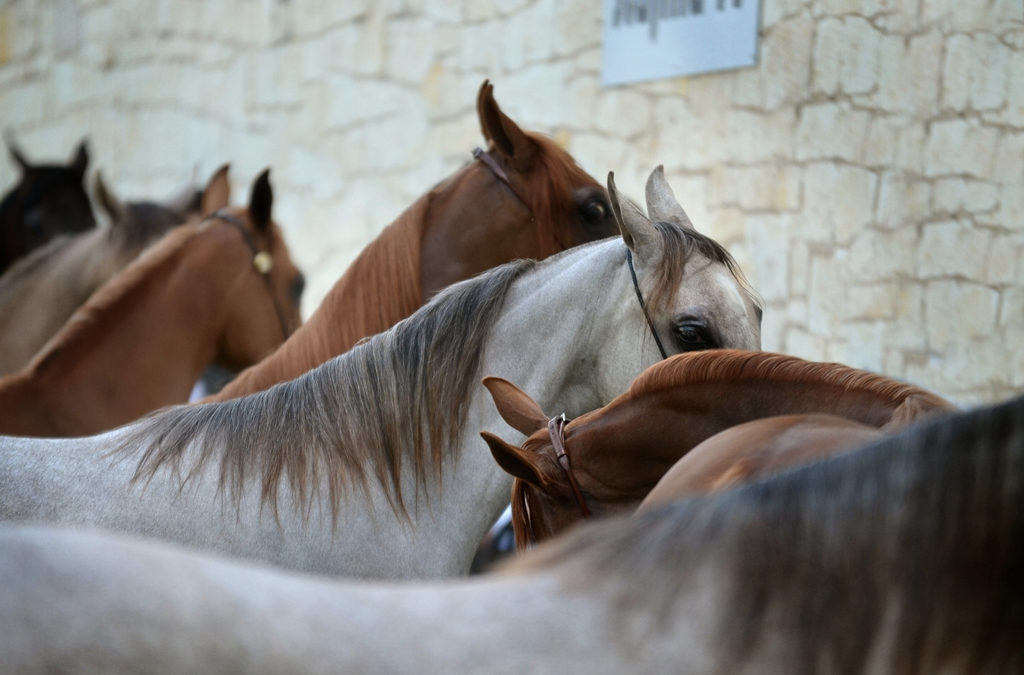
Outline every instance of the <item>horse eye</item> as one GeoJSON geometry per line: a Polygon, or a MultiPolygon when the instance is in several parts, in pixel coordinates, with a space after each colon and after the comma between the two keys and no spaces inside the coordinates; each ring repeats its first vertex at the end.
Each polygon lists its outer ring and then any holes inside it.
{"type": "Polygon", "coordinates": [[[293,281],[289,290],[292,297],[297,303],[300,300],[305,288],[305,277],[299,272],[293,281]]]}
{"type": "Polygon", "coordinates": [[[596,199],[592,199],[585,203],[581,209],[581,214],[586,221],[591,224],[596,224],[605,220],[607,216],[607,208],[603,201],[596,199]]]}
{"type": "Polygon", "coordinates": [[[680,323],[674,327],[675,334],[680,344],[684,351],[696,351],[710,349],[714,347],[713,342],[704,326],[694,323],[680,323]]]}

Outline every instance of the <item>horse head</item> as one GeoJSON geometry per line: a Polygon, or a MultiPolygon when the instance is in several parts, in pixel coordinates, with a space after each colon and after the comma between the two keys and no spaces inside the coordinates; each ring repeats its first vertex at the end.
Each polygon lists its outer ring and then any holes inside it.
{"type": "Polygon", "coordinates": [[[0,201],[0,272],[15,259],[44,244],[58,234],[82,232],[96,225],[90,201],[82,184],[89,159],[85,140],[81,142],[68,165],[32,165],[15,145],[8,140],[9,152],[21,171],[21,179],[0,201]]]}
{"type": "MultiPolygon", "coordinates": [[[[248,247],[248,271],[239,287],[231,309],[224,322],[227,328],[220,345],[220,365],[236,370],[259,361],[281,344],[301,324],[300,303],[305,279],[293,262],[279,226],[271,217],[273,194],[267,168],[253,183],[248,208],[223,208],[215,210],[207,219],[229,223],[238,230],[248,247]]],[[[217,199],[214,189],[210,191],[210,199],[217,199]]],[[[210,207],[204,200],[204,208],[210,207]]]]}
{"type": "Polygon", "coordinates": [[[573,157],[551,140],[540,134],[526,131],[501,110],[494,97],[492,83],[485,81],[478,92],[477,113],[487,148],[474,151],[475,162],[434,189],[430,227],[423,233],[421,259],[421,293],[425,300],[445,286],[515,258],[543,258],[570,247],[618,234],[606,191],[595,179],[577,165],[573,157]],[[477,224],[466,228],[466,222],[477,224]]]}

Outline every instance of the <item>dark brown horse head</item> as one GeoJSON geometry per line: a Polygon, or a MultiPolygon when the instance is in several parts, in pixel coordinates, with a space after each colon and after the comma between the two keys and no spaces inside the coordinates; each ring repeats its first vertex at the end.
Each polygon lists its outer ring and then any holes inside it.
{"type": "Polygon", "coordinates": [[[424,300],[445,286],[515,258],[543,258],[569,247],[619,234],[604,187],[578,165],[570,155],[550,139],[536,133],[525,131],[501,110],[494,98],[493,85],[485,80],[478,94],[477,110],[482,132],[489,145],[475,154],[477,160],[435,189],[431,206],[430,226],[423,234],[421,258],[421,289],[424,300]]]}
{"type": "Polygon", "coordinates": [[[12,157],[21,170],[21,177],[18,183],[10,189],[0,202],[0,271],[6,269],[10,262],[47,242],[58,234],[81,232],[96,226],[95,220],[89,199],[83,185],[84,176],[88,163],[88,149],[83,139],[68,165],[49,164],[33,166],[16,147],[8,140],[9,149],[12,157]]]}
{"type": "Polygon", "coordinates": [[[222,336],[221,355],[223,366],[236,371],[258,361],[271,352],[301,324],[300,301],[305,282],[302,274],[293,262],[279,226],[272,218],[273,193],[267,169],[262,172],[252,185],[248,208],[222,209],[214,213],[213,219],[219,214],[244,225],[253,255],[253,265],[258,273],[257,285],[261,287],[251,294],[249,303],[236,303],[231,312],[238,313],[238,317],[228,317],[225,323],[232,328],[222,336]],[[278,326],[270,330],[255,330],[245,316],[262,314],[264,308],[255,308],[251,303],[273,303],[271,309],[278,315],[278,326]]]}

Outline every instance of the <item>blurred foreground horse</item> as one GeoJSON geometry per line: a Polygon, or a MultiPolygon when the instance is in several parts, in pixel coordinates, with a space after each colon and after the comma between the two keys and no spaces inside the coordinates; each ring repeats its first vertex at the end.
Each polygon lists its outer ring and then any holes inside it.
{"type": "Polygon", "coordinates": [[[350,672],[423,673],[734,673],[1021,673],[1024,661],[1024,397],[1007,403],[922,423],[866,447],[712,497],[677,502],[643,514],[595,523],[547,544],[500,573],[448,583],[396,584],[333,581],[289,574],[144,541],[97,534],[9,525],[0,530],[0,661],[15,673],[83,672],[324,673],[350,672]]]}

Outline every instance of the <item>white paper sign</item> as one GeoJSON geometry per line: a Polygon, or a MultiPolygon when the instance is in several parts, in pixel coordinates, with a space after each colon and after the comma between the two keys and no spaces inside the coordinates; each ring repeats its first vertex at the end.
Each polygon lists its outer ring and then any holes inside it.
{"type": "Polygon", "coordinates": [[[604,0],[605,14],[603,66],[603,82],[607,85],[702,73],[756,64],[760,0],[604,0]]]}

